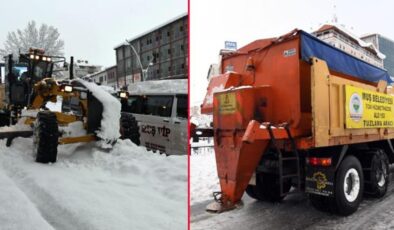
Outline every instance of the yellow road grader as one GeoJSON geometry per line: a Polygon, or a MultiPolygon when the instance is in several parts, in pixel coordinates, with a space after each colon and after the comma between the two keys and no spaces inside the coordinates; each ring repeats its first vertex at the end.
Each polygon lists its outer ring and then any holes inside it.
{"type": "MultiPolygon", "coordinates": [[[[66,144],[82,142],[88,142],[100,139],[97,134],[101,127],[101,123],[103,116],[103,105],[97,97],[79,80],[73,80],[73,60],[72,56],[68,67],[65,57],[51,56],[45,55],[44,51],[40,49],[30,49],[28,53],[24,54],[19,54],[19,57],[15,59],[12,54],[5,57],[4,105],[1,118],[3,123],[7,125],[13,125],[22,121],[25,125],[31,126],[32,130],[26,131],[14,130],[0,131],[0,138],[7,138],[7,146],[11,146],[12,140],[16,137],[26,137],[33,136],[33,152],[37,162],[43,163],[56,162],[57,156],[57,148],[59,144],[66,144]],[[84,133],[77,136],[71,136],[63,135],[61,128],[79,120],[83,125],[84,133]],[[70,80],[56,81],[52,76],[56,70],[54,70],[55,65],[63,63],[69,69],[70,75],[70,80]],[[50,111],[46,106],[48,102],[56,103],[61,97],[62,103],[60,111],[50,111]]],[[[120,127],[120,133],[138,132],[138,130],[130,130],[130,127],[136,127],[134,118],[130,118],[125,127],[120,127]]],[[[120,126],[126,123],[118,121],[120,126]]],[[[120,118],[120,108],[119,111],[113,111],[114,113],[118,112],[120,118]]],[[[116,139],[110,141],[115,142],[116,139]]]]}

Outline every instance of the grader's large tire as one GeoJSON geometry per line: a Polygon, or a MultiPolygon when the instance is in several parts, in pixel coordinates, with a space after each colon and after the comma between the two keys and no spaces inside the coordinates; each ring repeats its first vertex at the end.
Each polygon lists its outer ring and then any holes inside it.
{"type": "Polygon", "coordinates": [[[140,137],[138,123],[133,115],[128,113],[122,113],[121,116],[121,139],[129,139],[137,145],[140,145],[140,137]]]}
{"type": "Polygon", "coordinates": [[[389,163],[388,158],[385,152],[381,149],[377,149],[364,153],[363,152],[364,158],[362,162],[365,180],[365,192],[370,196],[378,198],[383,197],[386,193],[388,188],[389,180],[389,163]]]}
{"type": "Polygon", "coordinates": [[[36,162],[43,163],[52,163],[56,162],[57,156],[57,151],[59,134],[58,127],[57,119],[55,114],[49,111],[42,111],[38,113],[36,122],[34,126],[33,140],[34,146],[33,150],[36,158],[36,162]]]}
{"type": "MultiPolygon", "coordinates": [[[[248,185],[246,192],[251,198],[256,199],[261,201],[278,202],[282,200],[285,196],[280,194],[280,191],[279,176],[274,174],[263,173],[260,173],[256,174],[256,185],[248,185]]],[[[285,193],[289,191],[291,187],[291,182],[288,180],[284,182],[283,188],[283,192],[286,192],[285,193]]]]}
{"type": "Polygon", "coordinates": [[[349,215],[355,212],[358,208],[361,202],[363,197],[364,185],[364,180],[363,173],[361,165],[359,161],[355,156],[349,155],[343,160],[338,169],[336,173],[335,187],[335,191],[334,196],[331,200],[331,210],[336,213],[340,215],[345,216],[349,215]]]}

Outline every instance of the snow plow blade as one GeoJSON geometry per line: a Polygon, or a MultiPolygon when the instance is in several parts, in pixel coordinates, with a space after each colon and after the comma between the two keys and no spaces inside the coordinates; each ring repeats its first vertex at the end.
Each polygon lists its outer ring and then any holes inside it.
{"type": "Polygon", "coordinates": [[[9,132],[0,132],[0,139],[7,139],[6,146],[8,147],[12,144],[12,140],[17,137],[31,137],[33,135],[33,131],[13,131],[9,132]]]}

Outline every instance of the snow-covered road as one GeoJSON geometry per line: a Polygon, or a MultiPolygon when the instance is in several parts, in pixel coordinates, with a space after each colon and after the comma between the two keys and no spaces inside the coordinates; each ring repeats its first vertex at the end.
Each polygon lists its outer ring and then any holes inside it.
{"type": "Polygon", "coordinates": [[[391,184],[386,195],[382,199],[365,198],[357,212],[348,217],[342,217],[319,211],[312,206],[304,194],[293,194],[285,198],[283,202],[274,204],[266,202],[259,202],[252,199],[245,195],[243,197],[243,206],[235,210],[219,214],[212,214],[205,212],[205,208],[212,200],[211,193],[219,189],[216,172],[214,159],[214,155],[212,151],[206,150],[191,156],[191,190],[192,194],[191,221],[191,229],[196,230],[215,229],[219,230],[223,229],[230,230],[269,229],[379,229],[394,229],[394,180],[392,175],[391,180],[391,184]]]}
{"type": "Polygon", "coordinates": [[[119,140],[112,150],[106,151],[95,147],[94,143],[86,145],[71,145],[59,146],[58,163],[48,165],[35,163],[32,154],[32,140],[28,138],[16,138],[10,148],[5,147],[5,141],[0,141],[0,229],[117,229],[187,229],[187,156],[167,156],[155,154],[135,145],[129,141],[123,141],[119,140]]]}

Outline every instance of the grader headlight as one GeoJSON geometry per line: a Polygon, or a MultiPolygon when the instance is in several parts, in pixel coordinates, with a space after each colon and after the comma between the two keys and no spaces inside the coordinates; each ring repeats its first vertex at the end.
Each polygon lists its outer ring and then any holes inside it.
{"type": "Polygon", "coordinates": [[[119,96],[121,97],[119,98],[126,99],[128,97],[126,92],[120,92],[119,96]]]}
{"type": "Polygon", "coordinates": [[[73,87],[68,85],[67,84],[64,88],[64,91],[67,92],[72,92],[73,91],[73,87]]]}

